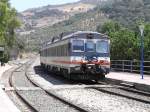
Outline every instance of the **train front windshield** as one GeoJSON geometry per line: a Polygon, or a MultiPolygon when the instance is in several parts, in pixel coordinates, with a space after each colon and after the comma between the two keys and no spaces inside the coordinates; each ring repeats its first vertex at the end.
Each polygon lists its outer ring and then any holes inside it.
{"type": "Polygon", "coordinates": [[[97,41],[96,46],[96,52],[99,53],[108,53],[109,52],[109,48],[108,45],[109,47],[108,41],[97,41]]]}
{"type": "Polygon", "coordinates": [[[86,51],[89,52],[94,52],[95,50],[95,43],[92,41],[87,41],[86,44],[86,51]]]}
{"type": "Polygon", "coordinates": [[[91,41],[86,41],[84,44],[84,40],[73,40],[72,46],[73,52],[89,52],[104,53],[109,53],[109,45],[108,41],[103,41],[105,40],[95,42],[90,40],[91,41]]]}

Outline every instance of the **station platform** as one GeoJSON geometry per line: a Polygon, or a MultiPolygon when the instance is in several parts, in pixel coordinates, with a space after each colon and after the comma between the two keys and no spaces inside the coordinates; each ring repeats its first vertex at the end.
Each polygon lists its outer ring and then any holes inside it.
{"type": "MultiPolygon", "coordinates": [[[[14,104],[9,98],[8,96],[2,88],[3,88],[3,85],[0,84],[0,112],[21,112],[14,104]]],[[[2,75],[2,74],[6,71],[11,68],[11,66],[7,64],[4,66],[0,66],[0,80],[2,75]]]]}
{"type": "Polygon", "coordinates": [[[109,80],[115,82],[115,81],[119,83],[125,83],[123,82],[131,84],[134,86],[135,86],[135,88],[146,91],[150,92],[150,75],[144,75],[144,79],[143,80],[140,74],[133,73],[123,72],[111,72],[105,77],[109,80]]]}

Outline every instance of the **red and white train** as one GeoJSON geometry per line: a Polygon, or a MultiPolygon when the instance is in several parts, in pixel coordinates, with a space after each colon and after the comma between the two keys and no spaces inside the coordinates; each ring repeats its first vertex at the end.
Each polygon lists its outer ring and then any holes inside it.
{"type": "Polygon", "coordinates": [[[107,35],[102,34],[100,33],[89,31],[79,31],[65,35],[62,33],[59,37],[55,38],[43,45],[40,51],[40,55],[41,65],[45,67],[48,71],[59,72],[65,77],[76,80],[98,80],[104,78],[106,74],[108,74],[110,70],[110,41],[107,35]]]}

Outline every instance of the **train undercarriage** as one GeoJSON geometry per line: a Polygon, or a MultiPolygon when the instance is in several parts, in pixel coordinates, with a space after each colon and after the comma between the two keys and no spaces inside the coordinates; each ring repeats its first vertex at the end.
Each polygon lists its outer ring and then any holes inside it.
{"type": "Polygon", "coordinates": [[[79,66],[69,68],[65,68],[54,66],[47,65],[41,64],[47,71],[52,72],[56,74],[62,75],[63,76],[68,79],[73,80],[96,80],[94,81],[102,80],[106,77],[104,76],[109,73],[109,69],[106,68],[99,65],[93,64],[82,64],[79,66]]]}

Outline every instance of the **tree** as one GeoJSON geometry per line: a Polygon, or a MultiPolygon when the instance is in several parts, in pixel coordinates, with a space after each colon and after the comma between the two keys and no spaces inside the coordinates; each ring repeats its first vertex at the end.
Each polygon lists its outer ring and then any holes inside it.
{"type": "Polygon", "coordinates": [[[111,59],[122,60],[127,60],[138,59],[139,57],[139,55],[138,40],[135,36],[135,35],[134,31],[131,30],[121,26],[121,25],[115,22],[111,22],[113,21],[109,22],[108,22],[104,24],[101,28],[102,29],[98,29],[97,27],[97,31],[102,33],[106,33],[110,38],[111,42],[111,59]]]}
{"type": "Polygon", "coordinates": [[[145,60],[150,60],[150,23],[146,23],[145,25],[144,34],[144,56],[145,60]]]}
{"type": "Polygon", "coordinates": [[[134,32],[129,30],[129,29],[124,28],[124,30],[122,27],[122,29],[116,32],[112,32],[110,35],[111,37],[111,53],[112,59],[127,60],[131,60],[139,58],[139,53],[137,44],[138,42],[139,41],[135,38],[134,33],[134,32]]]}
{"type": "Polygon", "coordinates": [[[100,24],[97,28],[97,31],[103,33],[107,34],[108,35],[112,34],[111,33],[111,32],[115,32],[119,30],[121,27],[121,25],[119,23],[111,21],[104,23],[104,24],[102,27],[100,24]]]}
{"type": "Polygon", "coordinates": [[[105,14],[109,15],[109,19],[111,19],[120,23],[125,26],[129,28],[133,26],[137,20],[143,19],[147,21],[149,21],[150,19],[150,15],[149,4],[150,2],[145,2],[148,0],[108,0],[110,1],[108,2],[113,1],[111,5],[107,5],[101,8],[101,12],[102,10],[105,14]]]}
{"type": "Polygon", "coordinates": [[[19,21],[17,19],[17,13],[15,9],[11,7],[8,0],[1,0],[0,3],[0,44],[5,45],[5,47],[8,51],[6,51],[6,52],[10,51],[8,50],[11,49],[12,46],[16,44],[15,31],[15,29],[19,27],[20,25],[19,21]]]}

